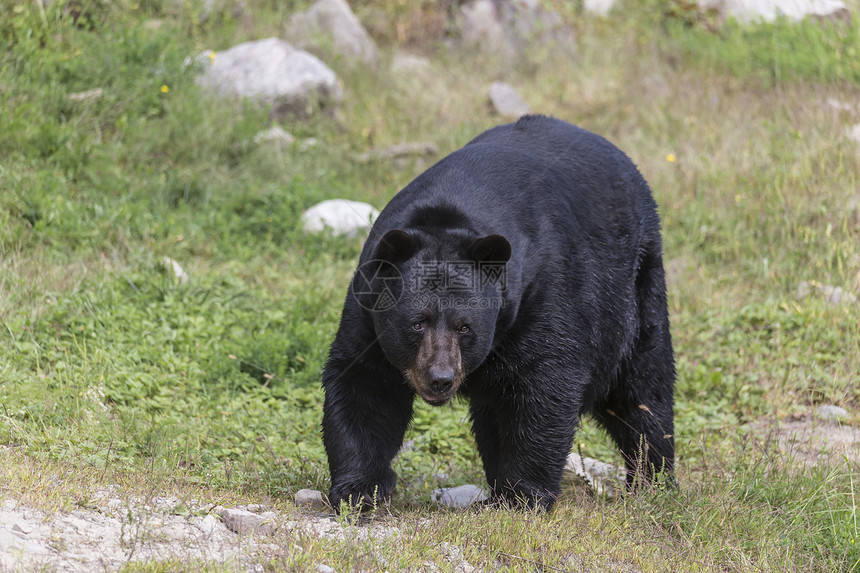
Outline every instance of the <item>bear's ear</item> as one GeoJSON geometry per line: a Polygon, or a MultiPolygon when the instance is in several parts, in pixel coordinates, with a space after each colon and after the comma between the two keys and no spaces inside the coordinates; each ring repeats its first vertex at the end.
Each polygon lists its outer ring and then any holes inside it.
{"type": "Polygon", "coordinates": [[[380,240],[377,246],[374,258],[392,263],[396,263],[408,259],[418,250],[418,246],[414,238],[404,231],[399,229],[394,229],[387,232],[380,240]]]}
{"type": "Polygon", "coordinates": [[[472,246],[471,251],[473,259],[479,262],[484,262],[505,263],[510,259],[512,252],[512,248],[508,240],[504,237],[500,235],[490,235],[477,240],[472,246]]]}

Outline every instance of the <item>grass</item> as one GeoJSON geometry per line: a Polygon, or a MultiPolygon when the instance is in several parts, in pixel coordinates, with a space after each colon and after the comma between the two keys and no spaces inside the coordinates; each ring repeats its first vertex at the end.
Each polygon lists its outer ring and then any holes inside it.
{"type": "MultiPolygon", "coordinates": [[[[451,568],[439,543],[451,542],[472,565],[503,570],[698,570],[827,571],[860,569],[855,490],[859,458],[823,455],[809,466],[780,451],[778,437],[761,432],[757,423],[809,416],[818,404],[848,407],[851,426],[860,423],[860,307],[795,296],[799,282],[813,280],[851,290],[860,271],[857,146],[843,135],[858,113],[829,107],[826,100],[857,101],[857,25],[828,28],[814,22],[744,28],[728,22],[716,34],[689,17],[664,17],[671,2],[651,2],[604,20],[568,13],[578,47],[572,61],[542,54],[513,68],[486,56],[439,49],[438,6],[428,1],[411,11],[397,3],[356,2],[359,16],[400,18],[397,35],[379,34],[384,62],[374,74],[338,67],[346,95],[338,116],[322,116],[284,126],[299,139],[318,143],[281,147],[253,144],[254,134],[268,127],[265,110],[211,99],[200,93],[182,59],[201,50],[272,35],[295,4],[248,2],[250,18],[198,20],[199,5],[82,2],[86,14],[76,19],[62,4],[6,4],[0,30],[0,428],[0,466],[6,474],[0,493],[51,510],[70,510],[105,484],[118,483],[130,496],[165,490],[227,503],[260,502],[289,511],[291,494],[304,487],[326,490],[328,477],[319,431],[322,397],[319,378],[361,240],[304,236],[298,217],[322,198],[343,197],[382,205],[423,166],[356,162],[356,153],[405,141],[431,141],[446,154],[498,121],[485,105],[486,85],[499,78],[515,83],[535,110],[555,115],[604,135],[631,155],[651,184],[661,208],[679,378],[676,399],[680,491],[673,496],[653,491],[615,501],[596,499],[571,480],[552,515],[440,510],[428,502],[434,487],[483,482],[463,403],[439,410],[419,405],[408,438],[415,446],[394,461],[401,482],[393,505],[371,518],[408,534],[370,541],[323,541],[299,534],[276,541],[290,550],[266,556],[269,570],[314,568],[416,570],[430,563],[451,568]],[[394,76],[385,70],[398,41],[432,56],[431,80],[394,76]],[[176,259],[191,277],[181,284],[162,261],[176,259]],[[75,101],[68,96],[97,88],[101,98],[75,101]]],[[[588,420],[576,438],[585,455],[618,462],[613,446],[588,420]]],[[[169,562],[132,565],[130,570],[174,570],[190,564],[169,562]]]]}

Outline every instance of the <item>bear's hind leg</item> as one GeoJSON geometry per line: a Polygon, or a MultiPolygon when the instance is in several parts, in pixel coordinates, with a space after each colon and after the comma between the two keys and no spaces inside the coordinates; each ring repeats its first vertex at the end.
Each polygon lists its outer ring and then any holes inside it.
{"type": "Polygon", "coordinates": [[[602,423],[618,445],[626,459],[628,487],[634,487],[640,477],[651,480],[661,471],[672,481],[674,465],[673,397],[675,377],[675,370],[666,299],[664,273],[658,245],[641,257],[636,283],[638,319],[638,333],[630,355],[620,367],[616,380],[606,399],[594,407],[593,414],[602,423]]]}

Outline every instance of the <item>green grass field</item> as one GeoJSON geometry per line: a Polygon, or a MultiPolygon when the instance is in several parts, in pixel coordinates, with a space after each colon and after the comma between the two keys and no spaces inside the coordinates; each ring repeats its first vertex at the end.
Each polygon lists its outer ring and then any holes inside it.
{"type": "MultiPolygon", "coordinates": [[[[319,429],[322,401],[320,374],[361,245],[360,239],[308,236],[301,231],[300,213],[320,200],[338,197],[368,201],[379,208],[425,166],[356,162],[358,153],[401,142],[430,141],[446,154],[499,122],[486,105],[486,87],[499,78],[516,85],[535,111],[554,115],[606,136],[633,158],[653,188],[662,215],[677,365],[676,422],[679,490],[603,501],[571,481],[553,514],[439,510],[428,501],[435,487],[484,482],[463,403],[437,410],[419,405],[409,435],[416,447],[394,460],[400,480],[392,506],[370,518],[412,534],[353,546],[298,537],[284,543],[303,552],[269,559],[271,570],[310,570],[323,561],[339,571],[376,569],[381,554],[392,572],[445,561],[432,550],[442,540],[461,546],[469,563],[487,570],[748,571],[860,571],[857,489],[860,461],[856,446],[846,452],[793,451],[773,424],[785,420],[809,421],[818,404],[837,404],[850,410],[846,426],[860,425],[860,304],[833,305],[815,295],[797,299],[798,284],[810,280],[860,295],[860,153],[845,131],[860,120],[860,28],[855,24],[779,23],[748,29],[726,22],[717,33],[670,0],[648,0],[603,20],[565,9],[577,43],[573,58],[538,52],[514,67],[484,56],[442,49],[442,37],[428,26],[443,2],[355,1],[356,14],[397,19],[399,35],[378,37],[383,61],[375,73],[336,66],[346,94],[339,113],[284,125],[300,141],[314,137],[316,145],[279,146],[253,143],[254,135],[269,126],[265,110],[209,98],[198,89],[182,59],[205,48],[223,50],[238,42],[279,34],[279,23],[304,3],[247,1],[249,18],[197,20],[201,5],[157,0],[73,3],[84,15],[53,5],[0,1],[0,341],[0,493],[47,509],[69,509],[103,483],[118,483],[130,491],[190,492],[227,501],[285,506],[298,488],[328,489],[327,467],[319,429]],[[386,70],[399,41],[433,60],[432,82],[396,76],[386,70]],[[181,284],[162,263],[166,256],[180,262],[191,278],[181,284]],[[73,101],[69,95],[101,87],[98,99],[73,101]],[[852,103],[854,110],[835,109],[827,100],[852,103]]],[[[620,464],[610,440],[588,419],[576,439],[584,455],[620,464]]],[[[176,570],[177,563],[154,564],[145,571],[176,570]]]]}

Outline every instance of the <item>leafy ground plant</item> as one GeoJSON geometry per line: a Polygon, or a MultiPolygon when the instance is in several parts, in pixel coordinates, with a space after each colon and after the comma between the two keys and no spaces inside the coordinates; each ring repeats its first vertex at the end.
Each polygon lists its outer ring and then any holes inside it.
{"type": "MultiPolygon", "coordinates": [[[[452,555],[484,570],[748,571],[847,571],[860,569],[857,516],[858,448],[834,451],[835,432],[851,432],[860,422],[860,306],[849,301],[835,306],[816,291],[798,297],[801,282],[829,285],[860,296],[860,219],[857,147],[844,133],[857,119],[857,24],[779,23],[751,28],[715,21],[716,29],[654,0],[601,20],[561,6],[576,39],[574,57],[536,54],[515,66],[472,51],[442,50],[447,3],[355,2],[354,9],[368,23],[383,13],[398,25],[378,33],[383,61],[376,73],[338,67],[346,96],[338,114],[285,125],[300,143],[283,147],[254,143],[254,135],[270,126],[264,109],[211,99],[199,91],[183,61],[189,55],[271,35],[297,5],[249,1],[246,18],[199,18],[201,5],[180,3],[4,3],[0,32],[0,381],[0,494],[52,513],[87,507],[97,489],[116,484],[129,499],[160,494],[202,499],[222,506],[261,503],[292,516],[292,495],[301,488],[327,489],[327,470],[319,430],[322,399],[319,377],[362,240],[303,234],[299,215],[319,200],[337,197],[366,200],[380,207],[426,165],[356,161],[357,153],[406,141],[429,141],[446,154],[501,120],[486,107],[486,86],[500,76],[517,85],[534,110],[555,115],[606,136],[632,156],[652,186],[661,208],[678,372],[676,399],[679,490],[604,500],[571,479],[555,511],[547,516],[496,509],[451,512],[429,503],[433,488],[483,481],[464,403],[441,409],[418,406],[406,449],[394,460],[400,481],[394,502],[359,522],[398,530],[399,536],[323,539],[304,534],[276,536],[255,559],[269,570],[315,570],[320,563],[340,570],[453,570],[452,555]],[[432,81],[404,78],[386,71],[399,41],[430,56],[432,81]],[[815,419],[816,407],[831,403],[849,410],[841,425],[815,419]],[[180,262],[190,280],[178,281],[164,257],[180,262]],[[792,439],[798,426],[814,438],[792,439]]],[[[621,463],[608,439],[587,420],[578,433],[576,449],[588,456],[621,463]]],[[[128,563],[131,571],[196,570],[202,563],[183,559],[128,563]]]]}

